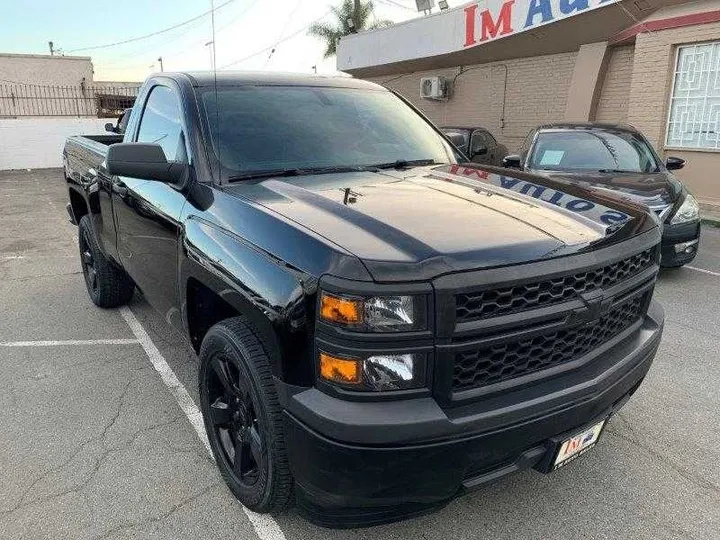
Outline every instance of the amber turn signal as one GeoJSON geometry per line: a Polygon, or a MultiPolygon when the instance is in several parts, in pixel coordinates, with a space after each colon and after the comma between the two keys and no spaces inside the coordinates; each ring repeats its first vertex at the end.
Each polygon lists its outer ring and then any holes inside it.
{"type": "Polygon", "coordinates": [[[363,304],[361,300],[355,300],[336,296],[323,292],[321,296],[321,301],[320,312],[321,318],[328,321],[347,325],[358,324],[362,324],[363,304]]]}
{"type": "Polygon", "coordinates": [[[361,360],[355,359],[340,358],[321,352],[320,355],[320,375],[325,380],[337,383],[354,385],[362,382],[361,360]]]}

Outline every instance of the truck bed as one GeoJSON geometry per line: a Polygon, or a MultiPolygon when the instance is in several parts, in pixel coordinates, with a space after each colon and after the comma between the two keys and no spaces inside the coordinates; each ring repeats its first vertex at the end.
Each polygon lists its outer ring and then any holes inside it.
{"type": "Polygon", "coordinates": [[[89,174],[91,170],[96,170],[105,159],[108,151],[108,147],[112,144],[122,142],[124,135],[116,134],[110,134],[106,135],[95,135],[73,136],[68,138],[63,151],[65,167],[66,177],[71,180],[77,183],[83,183],[84,179],[95,177],[95,173],[89,174]]]}

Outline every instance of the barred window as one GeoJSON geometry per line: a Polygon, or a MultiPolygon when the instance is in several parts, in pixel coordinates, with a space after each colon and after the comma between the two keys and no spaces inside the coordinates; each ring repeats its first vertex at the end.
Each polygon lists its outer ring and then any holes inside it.
{"type": "Polygon", "coordinates": [[[674,82],[670,105],[666,145],[672,147],[702,149],[720,149],[720,41],[711,43],[702,43],[679,47],[677,53],[674,82]]]}

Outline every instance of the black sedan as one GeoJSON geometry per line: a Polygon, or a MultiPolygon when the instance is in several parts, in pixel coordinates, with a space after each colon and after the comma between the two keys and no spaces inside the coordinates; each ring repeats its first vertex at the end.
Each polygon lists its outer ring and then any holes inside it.
{"type": "Polygon", "coordinates": [[[670,171],[680,169],[686,164],[681,158],[670,157],[663,163],[644,136],[632,126],[584,123],[565,123],[539,126],[529,133],[519,153],[505,157],[502,165],[543,174],[558,179],[589,185],[597,190],[610,192],[615,196],[644,204],[656,213],[664,226],[662,245],[662,266],[671,267],[681,266],[693,260],[698,250],[700,233],[699,203],[670,171]]]}
{"type": "Polygon", "coordinates": [[[507,155],[507,148],[503,145],[497,142],[494,136],[486,129],[482,127],[440,127],[441,130],[455,146],[473,162],[478,163],[501,166],[503,158],[507,155]]]}

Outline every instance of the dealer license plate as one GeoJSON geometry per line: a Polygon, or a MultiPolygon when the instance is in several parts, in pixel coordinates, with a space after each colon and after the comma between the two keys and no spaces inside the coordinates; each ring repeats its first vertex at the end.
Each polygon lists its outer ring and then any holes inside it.
{"type": "Polygon", "coordinates": [[[607,420],[603,420],[572,437],[562,442],[552,468],[552,471],[564,466],[574,460],[594,447],[607,420]]]}

